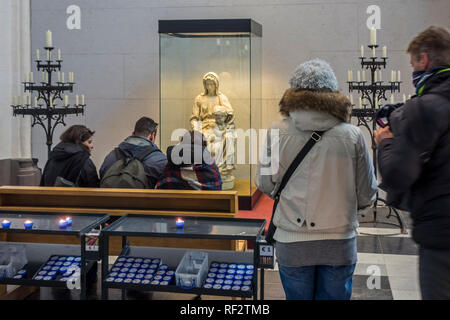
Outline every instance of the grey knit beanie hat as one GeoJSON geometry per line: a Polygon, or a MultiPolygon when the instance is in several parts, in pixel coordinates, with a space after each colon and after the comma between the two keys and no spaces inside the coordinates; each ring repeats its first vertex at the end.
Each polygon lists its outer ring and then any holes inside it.
{"type": "Polygon", "coordinates": [[[289,82],[291,88],[312,89],[312,90],[323,89],[329,89],[333,92],[338,92],[338,83],[334,73],[330,65],[325,61],[317,58],[312,60],[304,62],[297,67],[294,72],[289,82]]]}

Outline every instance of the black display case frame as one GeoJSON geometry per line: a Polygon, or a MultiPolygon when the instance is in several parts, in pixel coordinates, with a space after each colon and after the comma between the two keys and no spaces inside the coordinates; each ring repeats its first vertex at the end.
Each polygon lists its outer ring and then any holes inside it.
{"type": "MultiPolygon", "coordinates": [[[[48,216],[49,220],[55,220],[56,224],[60,217],[67,216],[71,217],[76,224],[76,217],[96,217],[97,219],[91,223],[87,224],[78,230],[56,229],[47,230],[36,228],[32,229],[18,228],[4,228],[0,227],[0,233],[32,234],[41,235],[78,237],[80,240],[80,255],[81,259],[80,272],[80,300],[87,300],[86,286],[86,276],[89,271],[100,258],[99,251],[86,251],[86,235],[92,230],[102,225],[108,221],[110,217],[106,214],[95,214],[67,212],[47,212],[25,211],[17,212],[0,210],[0,219],[8,218],[24,220],[39,217],[48,216]]],[[[44,267],[42,261],[29,261],[23,268],[27,271],[27,276],[23,279],[5,278],[0,280],[0,285],[10,285],[27,286],[44,287],[67,288],[67,283],[59,280],[36,280],[31,278],[44,267]]],[[[36,247],[44,246],[47,244],[36,244],[36,247]]],[[[8,244],[8,241],[2,241],[2,243],[8,244]]],[[[54,246],[58,246],[58,244],[51,244],[54,246]]]]}
{"type": "MultiPolygon", "coordinates": [[[[106,228],[101,233],[100,237],[102,261],[102,300],[108,300],[108,289],[122,289],[122,299],[126,299],[126,290],[154,291],[178,293],[204,295],[250,298],[257,300],[258,296],[258,273],[260,276],[260,299],[264,300],[264,268],[258,268],[259,264],[259,256],[258,243],[262,238],[267,220],[258,219],[221,218],[201,217],[179,217],[163,215],[147,215],[129,214],[122,217],[106,228]],[[248,291],[239,291],[216,289],[210,289],[201,287],[188,289],[184,289],[174,285],[170,285],[164,286],[160,285],[107,282],[106,279],[109,272],[109,238],[118,236],[122,237],[122,250],[119,256],[127,256],[132,248],[128,241],[128,237],[159,237],[178,238],[201,239],[245,240],[253,242],[254,246],[253,253],[236,252],[230,251],[235,257],[251,254],[255,272],[252,282],[252,290],[248,291]],[[250,223],[259,224],[258,231],[254,234],[244,234],[240,233],[228,234],[195,233],[188,233],[191,223],[199,221],[212,224],[219,223],[233,222],[237,224],[242,223],[250,223]],[[168,232],[160,232],[151,230],[147,231],[138,231],[124,230],[120,231],[114,230],[130,218],[137,218],[161,219],[172,222],[168,232]],[[182,218],[185,222],[185,228],[176,228],[175,221],[178,218],[182,218]]],[[[186,251],[190,251],[193,249],[167,248],[157,248],[169,254],[182,250],[186,251]]],[[[200,250],[211,253],[214,250],[200,250]]]]}

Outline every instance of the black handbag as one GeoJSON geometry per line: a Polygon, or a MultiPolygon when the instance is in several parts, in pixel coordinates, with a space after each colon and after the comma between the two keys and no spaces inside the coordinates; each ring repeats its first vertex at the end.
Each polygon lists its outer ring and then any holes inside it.
{"type": "Polygon", "coordinates": [[[317,142],[321,140],[322,136],[326,131],[313,131],[310,138],[303,148],[300,151],[287,170],[275,195],[273,208],[272,215],[269,225],[268,230],[265,237],[266,242],[273,245],[275,241],[273,238],[276,230],[276,227],[273,222],[274,215],[279,201],[280,195],[290,178],[296,169],[303,160],[308,153],[317,142]]]}
{"type": "Polygon", "coordinates": [[[74,183],[60,176],[58,176],[55,181],[54,187],[76,187],[78,186],[74,183]]]}
{"type": "Polygon", "coordinates": [[[70,181],[60,176],[57,176],[55,180],[54,187],[79,187],[79,182],[83,168],[84,168],[84,164],[83,164],[77,177],[75,181],[75,182],[70,181]]]}

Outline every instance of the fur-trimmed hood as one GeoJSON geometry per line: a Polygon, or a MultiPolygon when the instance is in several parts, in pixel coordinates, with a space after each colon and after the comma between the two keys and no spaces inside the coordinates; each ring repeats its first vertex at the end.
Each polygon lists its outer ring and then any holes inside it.
{"type": "Polygon", "coordinates": [[[350,122],[351,106],[349,101],[342,93],[319,90],[308,90],[296,88],[292,88],[287,90],[286,90],[279,104],[280,108],[280,113],[285,116],[289,116],[291,112],[303,110],[308,111],[316,111],[330,115],[344,122],[350,122]]]}

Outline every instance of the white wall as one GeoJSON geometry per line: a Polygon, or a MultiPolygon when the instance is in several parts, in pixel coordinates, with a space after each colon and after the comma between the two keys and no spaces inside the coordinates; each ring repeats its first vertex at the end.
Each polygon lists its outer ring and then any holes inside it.
{"type": "MultiPolygon", "coordinates": [[[[346,94],[347,69],[357,70],[360,44],[368,44],[369,32],[366,26],[368,6],[374,4],[381,7],[381,28],[378,32],[378,43],[387,46],[389,58],[387,70],[384,75],[385,80],[392,69],[401,70],[404,82],[401,92],[407,95],[413,92],[410,79],[410,66],[405,50],[412,37],[430,25],[450,26],[450,0],[381,0],[377,1],[335,0],[314,1],[310,0],[196,0],[192,1],[176,0],[57,0],[32,1],[32,45],[33,51],[44,46],[45,30],[52,29],[54,45],[63,51],[64,71],[75,71],[75,93],[85,94],[88,106],[84,117],[70,117],[66,125],[81,123],[97,131],[95,139],[94,161],[98,167],[107,153],[131,132],[135,121],[142,115],[153,117],[157,122],[159,117],[159,72],[158,19],[251,18],[263,25],[262,66],[262,123],[265,128],[272,121],[278,118],[278,101],[288,85],[288,79],[295,66],[308,59],[319,57],[329,61],[336,73],[342,91],[346,94]],[[68,30],[66,26],[66,8],[74,3],[81,8],[81,30],[68,30]]],[[[33,132],[33,155],[39,157],[42,166],[46,159],[46,147],[42,128],[35,128],[33,132]]],[[[54,142],[57,142],[63,127],[55,131],[54,142]]]]}
{"type": "Polygon", "coordinates": [[[0,51],[0,159],[15,158],[27,158],[31,157],[31,124],[29,118],[13,118],[11,106],[12,96],[23,95],[23,88],[20,82],[23,81],[23,74],[30,71],[30,5],[29,0],[0,0],[0,42],[2,45],[0,51]]]}

